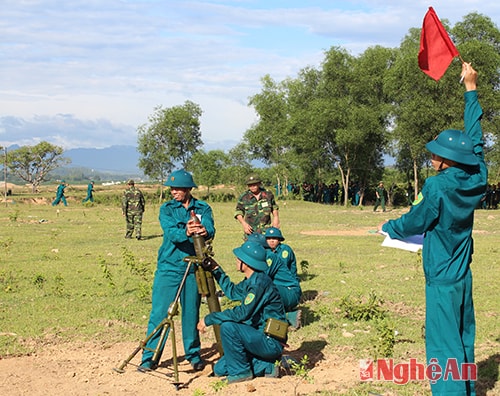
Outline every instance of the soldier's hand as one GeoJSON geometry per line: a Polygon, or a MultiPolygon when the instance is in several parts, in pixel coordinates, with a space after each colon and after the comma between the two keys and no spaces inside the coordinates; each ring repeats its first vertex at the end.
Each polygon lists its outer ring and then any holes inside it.
{"type": "Polygon", "coordinates": [[[211,271],[210,272],[218,268],[219,267],[218,263],[212,258],[210,257],[206,257],[202,260],[201,264],[202,268],[207,271],[211,271]]]}
{"type": "Polygon", "coordinates": [[[198,323],[197,326],[197,328],[200,333],[204,333],[205,329],[206,329],[206,325],[204,321],[204,318],[201,318],[198,323]]]}
{"type": "Polygon", "coordinates": [[[245,234],[249,235],[253,233],[253,229],[247,222],[243,222],[242,225],[243,225],[243,229],[245,234]]]}

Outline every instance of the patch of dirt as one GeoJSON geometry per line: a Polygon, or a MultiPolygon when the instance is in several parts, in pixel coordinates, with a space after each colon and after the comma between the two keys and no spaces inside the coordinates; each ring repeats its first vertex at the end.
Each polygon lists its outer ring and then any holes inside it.
{"type": "Polygon", "coordinates": [[[210,363],[202,372],[193,372],[190,365],[180,357],[178,366],[180,386],[176,387],[171,352],[167,341],[162,363],[156,371],[144,374],[136,371],[136,367],[140,360],[141,351],[124,367],[125,372],[121,374],[113,370],[121,365],[134,351],[138,347],[138,343],[123,342],[110,345],[93,343],[52,344],[29,356],[5,358],[0,359],[0,394],[7,396],[28,395],[32,396],[87,395],[138,395],[147,394],[154,395],[165,394],[192,395],[196,393],[207,395],[239,395],[249,393],[256,395],[274,395],[309,394],[327,390],[340,394],[359,381],[359,362],[349,360],[341,360],[334,356],[324,356],[321,352],[314,357],[309,356],[315,364],[308,374],[315,380],[311,383],[283,373],[282,378],[256,378],[250,381],[228,385],[216,391],[220,379],[208,376],[212,370],[211,365],[219,358],[215,348],[209,343],[202,343],[202,357],[210,363]]]}

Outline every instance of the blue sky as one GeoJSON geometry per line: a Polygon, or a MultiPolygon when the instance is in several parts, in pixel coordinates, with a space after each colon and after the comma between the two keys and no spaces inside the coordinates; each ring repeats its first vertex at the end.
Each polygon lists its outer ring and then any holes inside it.
{"type": "Polygon", "coordinates": [[[421,27],[423,17],[429,6],[433,6],[439,17],[453,24],[474,10],[488,16],[498,25],[500,18],[499,0],[424,1],[416,0],[373,1],[219,0],[205,1],[175,0],[0,0],[0,146],[35,144],[43,139],[67,149],[81,147],[106,147],[117,144],[136,145],[137,127],[147,122],[156,106],[168,107],[182,105],[187,99],[199,104],[204,112],[201,121],[202,137],[206,149],[226,149],[235,145],[256,119],[253,109],[248,106],[248,98],[261,90],[260,79],[267,74],[277,81],[296,76],[298,71],[307,66],[319,67],[325,51],[332,46],[342,46],[355,55],[374,45],[397,47],[410,28],[421,27]]]}

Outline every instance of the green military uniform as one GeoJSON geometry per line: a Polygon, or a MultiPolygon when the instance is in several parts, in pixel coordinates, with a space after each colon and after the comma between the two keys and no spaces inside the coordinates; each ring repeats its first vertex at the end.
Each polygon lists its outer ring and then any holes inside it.
{"type": "Polygon", "coordinates": [[[290,325],[296,328],[300,327],[300,315],[297,307],[300,301],[302,293],[300,282],[297,272],[296,256],[293,250],[289,245],[282,243],[285,239],[279,229],[274,227],[269,227],[265,233],[265,238],[275,238],[281,241],[275,248],[266,249],[267,253],[267,259],[268,269],[266,272],[276,286],[279,292],[284,305],[285,312],[290,325]]]}
{"type": "MultiPolygon", "coordinates": [[[[152,304],[147,333],[151,334],[161,321],[167,317],[169,308],[179,291],[181,311],[182,339],[186,358],[197,372],[205,366],[200,357],[200,338],[196,326],[199,319],[199,313],[201,298],[196,281],[195,268],[192,266],[184,281],[184,285],[180,291],[187,264],[184,260],[187,256],[196,256],[193,238],[186,235],[186,226],[193,211],[207,231],[207,239],[214,239],[216,231],[211,207],[205,202],[190,196],[189,203],[186,208],[183,203],[173,199],[162,204],[160,208],[159,219],[163,232],[163,241],[158,253],[157,268],[155,273],[152,291],[152,304]]],[[[173,172],[165,183],[169,187],[192,188],[196,187],[191,175],[184,170],[178,170],[173,172]]],[[[157,349],[160,336],[159,332],[148,340],[147,347],[143,353],[141,365],[142,369],[150,369],[155,367],[160,361],[152,362],[153,350],[157,349]]],[[[160,357],[164,345],[160,345],[160,357]]]]}
{"type": "Polygon", "coordinates": [[[88,201],[93,202],[94,202],[93,194],[94,192],[94,183],[92,180],[88,185],[87,190],[87,194],[86,198],[82,201],[84,203],[88,201]]]}
{"type": "Polygon", "coordinates": [[[124,191],[122,199],[122,210],[123,214],[126,218],[126,238],[131,238],[134,231],[137,239],[141,239],[142,223],[142,219],[145,208],[145,200],[141,191],[135,187],[135,182],[131,179],[128,183],[128,188],[124,191]]]}
{"type": "Polygon", "coordinates": [[[228,299],[242,301],[240,306],[221,312],[214,312],[207,315],[204,320],[206,325],[220,325],[221,338],[224,354],[214,367],[214,374],[218,376],[228,376],[229,382],[236,382],[242,380],[250,379],[254,376],[277,375],[274,363],[282,357],[283,345],[280,341],[265,334],[264,330],[267,320],[273,318],[285,322],[285,314],[279,294],[271,279],[264,272],[267,267],[265,262],[266,254],[263,247],[254,242],[245,242],[241,247],[233,250],[236,256],[255,271],[250,277],[235,285],[220,267],[214,270],[213,274],[228,299]],[[251,250],[250,255],[246,255],[247,250],[251,250]]]}
{"type": "Polygon", "coordinates": [[[239,215],[243,216],[244,220],[253,228],[253,232],[262,233],[271,225],[271,216],[274,210],[278,210],[279,208],[275,200],[273,193],[264,189],[265,188],[260,187],[258,199],[249,189],[238,198],[238,200],[234,216],[235,218],[239,215]]]}
{"type": "MultiPolygon", "coordinates": [[[[475,318],[472,296],[472,277],[470,266],[472,260],[473,244],[472,233],[474,213],[487,186],[487,168],[484,160],[482,132],[480,122],[482,110],[477,100],[477,91],[469,91],[464,94],[465,98],[465,112],[464,116],[465,134],[455,130],[444,130],[435,140],[428,143],[427,148],[435,155],[459,163],[440,171],[437,176],[428,178],[425,183],[421,192],[408,213],[383,225],[382,230],[388,233],[392,238],[403,239],[412,235],[425,233],[422,254],[426,285],[426,353],[428,363],[436,363],[440,365],[444,374],[447,363],[457,363],[460,370],[463,364],[474,363],[475,318]]],[[[447,379],[442,377],[436,382],[431,384],[433,395],[475,395],[474,381],[447,379]]]]}
{"type": "Polygon", "coordinates": [[[383,211],[385,212],[386,211],[385,202],[385,190],[382,182],[375,188],[376,194],[376,200],[373,211],[377,211],[378,206],[381,206],[383,211]]]}
{"type": "Polygon", "coordinates": [[[57,205],[61,202],[63,202],[64,206],[67,206],[67,202],[65,197],[64,195],[64,191],[67,185],[66,184],[64,180],[61,180],[61,182],[58,187],[57,189],[56,196],[55,200],[52,202],[52,206],[56,206],[57,205]]]}

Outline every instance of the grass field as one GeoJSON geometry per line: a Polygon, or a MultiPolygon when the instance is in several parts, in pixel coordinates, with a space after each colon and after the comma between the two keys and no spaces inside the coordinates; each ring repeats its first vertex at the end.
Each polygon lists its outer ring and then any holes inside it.
{"type": "MultiPolygon", "coordinates": [[[[148,203],[144,218],[142,241],[124,239],[125,222],[118,204],[82,205],[80,197],[69,200],[69,207],[53,207],[45,201],[22,198],[0,206],[0,357],[29,354],[47,342],[99,340],[110,342],[127,340],[134,341],[143,337],[150,309],[150,291],[158,248],[162,240],[162,232],[158,222],[159,203],[148,203]]],[[[283,234],[296,253],[305,298],[302,305],[304,328],[290,334],[290,342],[309,355],[333,355],[348,359],[382,358],[391,352],[396,360],[407,361],[410,357],[425,361],[422,333],[425,309],[423,273],[419,254],[381,247],[382,238],[373,232],[381,221],[399,216],[406,208],[374,213],[371,207],[345,208],[341,206],[327,206],[299,201],[280,201],[280,214],[283,234]]],[[[498,228],[500,212],[480,210],[476,212],[473,272],[477,326],[476,358],[479,368],[478,394],[493,394],[499,391],[500,336],[498,316],[500,304],[498,294],[500,234],[498,228]]],[[[217,232],[214,242],[215,258],[237,282],[242,276],[235,271],[232,249],[241,244],[242,230],[233,217],[234,203],[212,203],[217,232]]],[[[423,384],[405,385],[405,395],[417,394],[423,384]]],[[[366,384],[360,383],[351,394],[362,394],[366,384]]]]}

